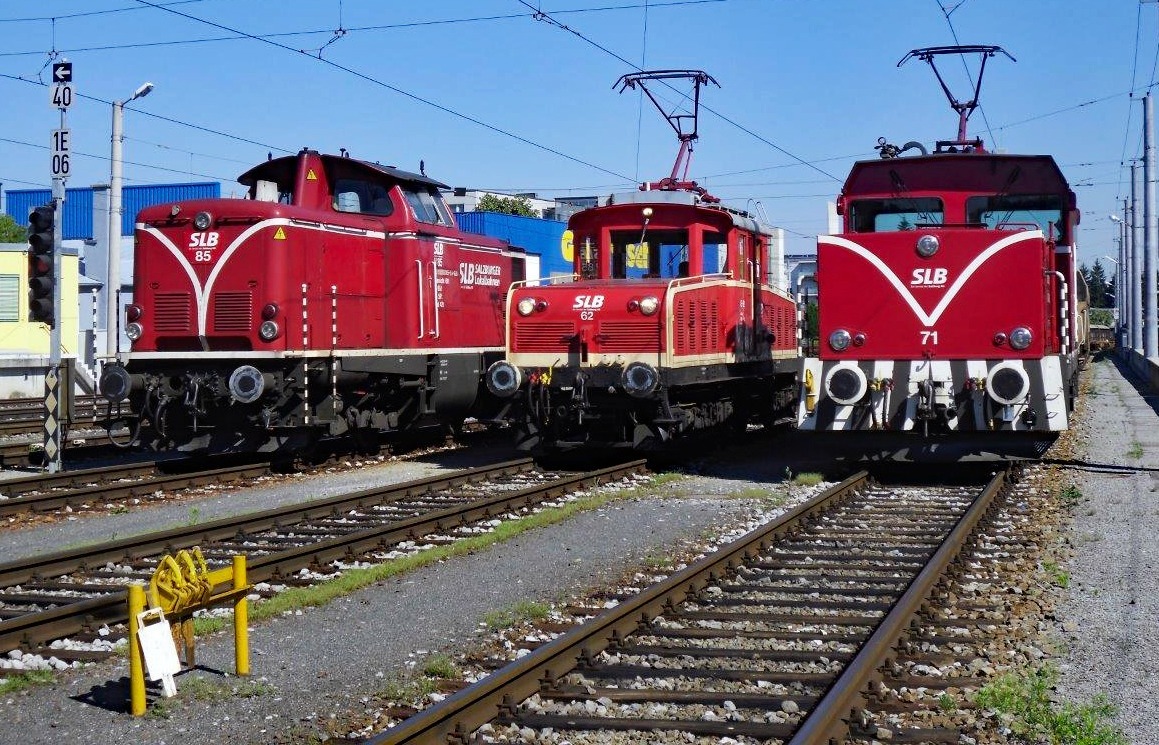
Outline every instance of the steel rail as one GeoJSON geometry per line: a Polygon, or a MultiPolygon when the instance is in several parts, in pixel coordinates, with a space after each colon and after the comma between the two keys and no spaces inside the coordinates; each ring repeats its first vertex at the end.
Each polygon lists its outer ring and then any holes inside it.
{"type": "Polygon", "coordinates": [[[868,483],[868,473],[860,472],[787,513],[763,528],[753,532],[605,612],[591,621],[551,641],[534,654],[521,658],[445,700],[438,706],[423,711],[365,742],[369,745],[405,743],[443,744],[451,741],[466,742],[472,731],[502,715],[512,713],[519,702],[540,690],[542,682],[555,680],[572,671],[583,661],[591,659],[644,624],[687,599],[794,530],[800,521],[824,512],[868,483]]]}
{"type": "Polygon", "coordinates": [[[145,476],[156,471],[158,463],[153,461],[127,466],[114,466],[62,471],[55,473],[44,473],[9,479],[0,481],[0,495],[11,498],[34,491],[42,491],[47,489],[76,488],[90,484],[96,481],[120,477],[124,473],[126,477],[145,476]]]}
{"type": "Polygon", "coordinates": [[[23,495],[0,500],[0,517],[31,511],[41,512],[85,504],[95,499],[112,500],[152,493],[156,491],[225,483],[263,475],[269,472],[269,465],[265,463],[236,465],[181,474],[157,473],[157,463],[147,463],[127,467],[122,466],[61,472],[40,477],[32,477],[0,482],[0,493],[12,494],[12,490],[53,489],[59,484],[86,483],[86,486],[31,495],[23,495]],[[127,483],[108,483],[112,479],[133,478],[141,476],[153,477],[127,483]]]}
{"type": "Polygon", "coordinates": [[[501,474],[530,470],[534,467],[533,459],[527,458],[493,465],[487,467],[378,487],[280,507],[269,510],[223,518],[204,523],[144,534],[106,543],[0,563],[0,588],[28,582],[33,579],[57,576],[88,567],[115,561],[130,560],[232,538],[240,532],[267,530],[295,522],[327,516],[335,512],[358,508],[494,477],[501,474]]]}
{"type": "MultiPolygon", "coordinates": [[[[234,537],[241,529],[262,530],[301,519],[331,515],[335,511],[384,502],[481,481],[501,475],[534,470],[532,459],[521,459],[478,469],[398,484],[245,516],[242,523],[236,518],[216,521],[211,524],[156,533],[85,549],[0,566],[0,586],[9,586],[125,557],[139,557],[234,537]]],[[[579,488],[643,470],[647,461],[638,461],[575,475],[520,490],[502,493],[467,503],[336,537],[321,542],[251,559],[247,564],[247,576],[251,582],[260,582],[310,566],[387,546],[396,542],[493,516],[579,488]]],[[[119,592],[68,604],[41,614],[29,614],[0,622],[0,649],[26,648],[84,631],[102,623],[119,623],[126,619],[127,608],[124,593],[119,592]]]]}
{"type": "Polygon", "coordinates": [[[993,478],[983,492],[960,519],[957,524],[852,660],[845,668],[816,706],[811,709],[790,741],[788,745],[824,745],[831,742],[845,742],[856,710],[865,706],[864,693],[870,684],[880,677],[879,669],[897,654],[897,647],[914,617],[928,600],[930,594],[949,566],[957,557],[981,520],[991,508],[1005,484],[1005,472],[1000,471],[993,478]]]}

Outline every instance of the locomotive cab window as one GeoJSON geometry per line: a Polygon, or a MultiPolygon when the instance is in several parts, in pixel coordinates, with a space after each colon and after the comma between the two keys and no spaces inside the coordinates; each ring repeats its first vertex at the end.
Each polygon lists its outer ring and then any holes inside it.
{"type": "Polygon", "coordinates": [[[912,197],[908,198],[874,199],[862,199],[852,201],[849,211],[849,222],[852,232],[864,233],[914,230],[919,226],[940,225],[944,223],[944,207],[941,199],[930,197],[912,197]]]}
{"type": "Polygon", "coordinates": [[[360,179],[340,179],[335,182],[332,206],[336,211],[348,213],[358,213],[385,216],[393,214],[394,208],[389,196],[389,187],[383,184],[375,183],[360,179]]]}
{"type": "Polygon", "coordinates": [[[723,233],[705,232],[703,238],[702,265],[703,273],[708,274],[724,273],[727,268],[728,251],[727,238],[723,233]]]}
{"type": "Polygon", "coordinates": [[[968,197],[966,201],[967,218],[969,222],[981,224],[987,228],[1010,231],[1041,229],[1045,235],[1056,239],[1065,238],[1065,233],[1061,198],[1055,194],[1035,195],[1020,194],[1016,195],[989,195],[968,197]]]}
{"type": "Polygon", "coordinates": [[[403,193],[417,220],[421,222],[438,225],[455,226],[454,219],[441,195],[432,188],[425,189],[418,186],[407,185],[403,187],[403,193]]]}
{"type": "Polygon", "coordinates": [[[672,278],[687,275],[688,257],[688,232],[683,230],[634,231],[612,231],[611,277],[619,279],[672,278]]]}

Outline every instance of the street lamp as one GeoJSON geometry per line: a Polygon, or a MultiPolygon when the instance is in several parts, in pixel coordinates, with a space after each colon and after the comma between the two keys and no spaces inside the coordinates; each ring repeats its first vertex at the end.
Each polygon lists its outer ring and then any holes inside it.
{"type": "Polygon", "coordinates": [[[149,94],[154,88],[154,83],[146,82],[135,90],[131,97],[123,101],[113,101],[112,106],[111,166],[108,220],[108,248],[106,294],[106,349],[108,356],[113,357],[117,351],[119,339],[119,319],[120,261],[122,202],[122,174],[123,112],[126,104],[149,94]]]}

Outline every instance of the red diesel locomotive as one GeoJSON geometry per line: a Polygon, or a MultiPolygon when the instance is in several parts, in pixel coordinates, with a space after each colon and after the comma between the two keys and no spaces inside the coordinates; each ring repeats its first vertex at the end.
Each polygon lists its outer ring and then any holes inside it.
{"type": "MultiPolygon", "coordinates": [[[[1052,157],[990,153],[979,140],[966,140],[966,120],[977,102],[977,88],[973,99],[962,104],[949,97],[960,118],[957,140],[940,142],[932,155],[915,142],[899,148],[879,140],[880,160],[856,162],[837,201],[844,232],[818,237],[819,355],[803,359],[797,425],[804,431],[864,433],[858,442],[895,457],[945,460],[1036,456],[1069,424],[1076,391],[1080,324],[1076,316],[1076,230],[1080,215],[1073,192],[1052,157]],[[902,156],[910,148],[921,149],[921,155],[902,156]]],[[[980,54],[983,62],[1003,49],[990,46],[920,48],[907,55],[931,63],[941,54],[980,54]]]]}
{"type": "MultiPolygon", "coordinates": [[[[574,275],[516,282],[507,296],[507,359],[492,364],[485,379],[492,393],[511,400],[506,416],[517,430],[520,448],[548,452],[584,447],[655,447],[689,431],[730,423],[741,426],[752,420],[769,420],[791,402],[798,346],[795,305],[788,294],[772,284],[783,272],[781,255],[775,255],[772,230],[745,213],[724,207],[694,183],[677,179],[695,136],[695,102],[691,131],[682,131],[685,115],[667,115],[682,143],[671,177],[631,193],[613,195],[608,204],[579,212],[568,222],[574,248],[574,275]]],[[[701,71],[657,71],[622,77],[625,88],[673,78],[692,79],[695,90],[712,79],[701,71]]]]}
{"type": "Polygon", "coordinates": [[[466,416],[491,417],[495,403],[481,382],[486,367],[503,356],[503,297],[512,282],[527,279],[527,256],[499,241],[460,232],[439,190],[445,186],[427,177],[360,160],[303,150],[298,155],[268,160],[240,176],[249,198],[204,200],[151,206],[136,217],[134,297],[126,312],[132,351],[104,370],[99,388],[110,401],[130,399],[135,441],[151,446],[203,451],[302,451],[326,435],[396,433],[460,426],[466,416]]]}

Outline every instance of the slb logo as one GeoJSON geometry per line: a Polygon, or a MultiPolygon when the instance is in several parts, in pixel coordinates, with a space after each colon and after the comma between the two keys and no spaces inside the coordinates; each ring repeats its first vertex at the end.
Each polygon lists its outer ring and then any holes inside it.
{"type": "Polygon", "coordinates": [[[946,284],[948,276],[948,270],[945,268],[921,268],[913,270],[911,286],[941,286],[946,284]]]}
{"type": "Polygon", "coordinates": [[[217,247],[219,239],[219,233],[216,231],[209,231],[205,232],[196,232],[191,234],[188,248],[212,248],[217,247]]]}
{"type": "Polygon", "coordinates": [[[573,310],[597,310],[602,308],[606,297],[602,295],[577,295],[573,304],[573,310]]]}

